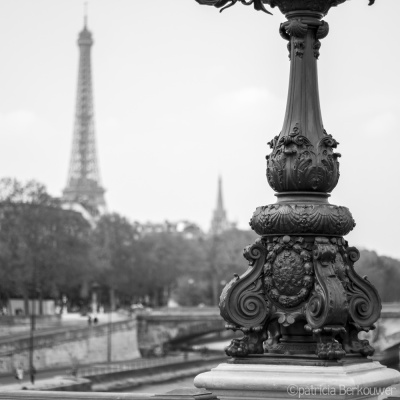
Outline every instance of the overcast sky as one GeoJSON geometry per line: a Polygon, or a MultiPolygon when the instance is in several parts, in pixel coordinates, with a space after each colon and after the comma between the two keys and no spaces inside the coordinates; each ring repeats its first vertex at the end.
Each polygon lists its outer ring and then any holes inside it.
{"type": "MultiPolygon", "coordinates": [[[[222,174],[225,204],[229,218],[245,229],[255,207],[275,202],[274,191],[268,186],[265,174],[265,155],[270,152],[267,142],[281,131],[285,109],[289,70],[286,43],[278,34],[279,24],[285,19],[276,8],[271,16],[238,4],[220,14],[215,8],[198,5],[194,0],[90,0],[88,25],[96,41],[92,50],[95,120],[100,171],[109,209],[120,213],[132,220],[155,221],[189,219],[208,229],[215,203],[218,174],[222,174]]],[[[355,230],[346,237],[352,245],[373,249],[379,253],[400,258],[399,224],[400,117],[400,62],[397,33],[400,0],[377,0],[375,6],[367,7],[368,0],[351,0],[332,10],[325,19],[332,27],[329,36],[322,43],[319,65],[321,105],[325,128],[340,144],[341,179],[331,198],[331,203],[349,207],[357,223],[355,230]]],[[[33,178],[46,184],[51,194],[59,196],[66,183],[72,139],[78,64],[77,36],[83,25],[83,0],[0,0],[0,135],[0,177],[9,176],[24,180],[33,178]]]]}

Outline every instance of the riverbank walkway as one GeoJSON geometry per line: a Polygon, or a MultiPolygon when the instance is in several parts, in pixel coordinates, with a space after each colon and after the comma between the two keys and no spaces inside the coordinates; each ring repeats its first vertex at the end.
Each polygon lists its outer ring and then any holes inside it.
{"type": "MultiPolygon", "coordinates": [[[[41,385],[49,386],[50,380],[54,380],[55,384],[60,381],[60,377],[73,378],[84,378],[99,382],[101,386],[102,377],[106,377],[106,381],[110,381],[109,377],[114,377],[118,381],[118,376],[123,375],[121,379],[128,379],[127,375],[142,375],[141,379],[136,379],[137,384],[141,384],[141,380],[146,381],[141,373],[146,373],[155,370],[160,371],[160,368],[165,369],[170,369],[174,367],[179,370],[183,369],[188,370],[187,366],[196,364],[196,362],[203,363],[218,364],[223,357],[222,353],[202,354],[200,353],[188,352],[156,358],[140,358],[129,361],[105,363],[100,363],[78,366],[73,369],[70,367],[66,367],[42,371],[38,371],[35,376],[35,385],[30,384],[29,371],[24,371],[24,379],[20,382],[13,376],[9,375],[5,376],[0,376],[0,390],[19,390],[24,388],[40,390],[41,385]]],[[[94,385],[98,386],[98,382],[94,385]]]]}

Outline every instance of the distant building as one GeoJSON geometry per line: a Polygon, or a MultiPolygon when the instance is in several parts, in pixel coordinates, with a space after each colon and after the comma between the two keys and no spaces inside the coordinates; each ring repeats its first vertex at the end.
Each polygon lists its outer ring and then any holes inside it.
{"type": "Polygon", "coordinates": [[[53,300],[46,300],[36,301],[31,299],[27,300],[21,299],[8,299],[7,304],[7,315],[13,316],[17,315],[22,316],[27,316],[32,314],[32,310],[34,309],[36,315],[52,315],[56,314],[55,301],[53,300]]]}
{"type": "Polygon", "coordinates": [[[81,206],[92,216],[102,214],[106,208],[106,204],[104,195],[105,191],[101,184],[97,156],[95,138],[92,83],[91,66],[91,48],[93,44],[92,34],[87,28],[87,18],[85,14],[83,30],[79,33],[78,42],[80,53],[76,107],[72,149],[68,176],[66,188],[64,189],[62,198],[65,203],[67,208],[71,208],[78,211],[81,206]]]}
{"type": "Polygon", "coordinates": [[[226,212],[224,208],[222,190],[222,179],[220,176],[218,179],[218,183],[217,202],[215,210],[214,210],[209,233],[214,236],[217,236],[226,231],[235,227],[235,224],[228,221],[226,212]]]}
{"type": "Polygon", "coordinates": [[[136,228],[140,236],[144,236],[159,233],[169,233],[173,234],[180,235],[187,239],[196,239],[202,237],[203,233],[198,225],[192,222],[185,220],[181,220],[176,222],[165,221],[162,223],[153,223],[149,222],[145,223],[135,223],[136,228]]]}

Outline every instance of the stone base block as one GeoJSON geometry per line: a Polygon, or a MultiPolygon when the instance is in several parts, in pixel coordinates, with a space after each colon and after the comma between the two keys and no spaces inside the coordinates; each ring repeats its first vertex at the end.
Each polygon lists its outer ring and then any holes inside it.
{"type": "Polygon", "coordinates": [[[400,397],[400,393],[395,393],[396,389],[389,387],[400,382],[400,372],[383,366],[378,362],[365,362],[355,364],[331,366],[287,365],[255,364],[222,364],[208,372],[198,375],[193,382],[197,388],[205,388],[213,393],[221,400],[258,400],[301,399],[305,400],[350,399],[356,400],[360,399],[379,400],[388,397],[400,397]]]}

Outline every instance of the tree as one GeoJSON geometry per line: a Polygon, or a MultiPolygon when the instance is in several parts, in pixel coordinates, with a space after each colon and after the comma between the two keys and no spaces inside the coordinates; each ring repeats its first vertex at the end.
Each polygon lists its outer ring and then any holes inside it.
{"type": "MultiPolygon", "coordinates": [[[[139,236],[137,227],[129,222],[126,218],[115,213],[102,216],[94,229],[93,236],[94,255],[96,268],[94,276],[99,283],[108,288],[110,303],[114,303],[114,291],[116,291],[123,302],[127,303],[131,302],[132,293],[138,292],[137,276],[141,273],[138,269],[137,256],[139,249],[138,240],[139,236]]],[[[110,304],[113,309],[115,304],[110,304]]]]}
{"type": "Polygon", "coordinates": [[[142,225],[136,222],[132,224],[125,218],[117,214],[112,214],[101,217],[94,231],[94,242],[97,268],[96,279],[105,287],[115,289],[122,303],[129,304],[135,301],[142,301],[148,297],[151,305],[160,306],[165,304],[176,284],[177,278],[189,270],[198,269],[201,257],[197,244],[198,240],[197,230],[194,224],[185,223],[185,229],[177,230],[174,224],[150,224],[142,225]]]}
{"type": "Polygon", "coordinates": [[[375,251],[361,250],[360,258],[355,265],[355,268],[358,274],[362,276],[367,276],[377,289],[383,302],[400,302],[400,294],[398,287],[400,280],[400,261],[386,256],[379,256],[375,251]]]}
{"type": "Polygon", "coordinates": [[[243,249],[249,244],[253,243],[258,236],[253,232],[249,230],[240,230],[235,228],[226,231],[219,235],[215,235],[208,238],[206,247],[208,256],[208,263],[213,296],[213,304],[218,305],[220,294],[227,281],[231,279],[234,273],[241,275],[247,268],[247,263],[243,256],[243,249]]]}
{"type": "Polygon", "coordinates": [[[247,263],[242,254],[245,246],[253,242],[258,236],[251,231],[241,230],[234,228],[218,235],[210,236],[204,236],[195,240],[186,241],[185,253],[188,259],[179,275],[174,292],[174,297],[181,305],[190,306],[197,305],[201,303],[207,305],[218,305],[221,292],[226,283],[230,280],[234,273],[242,274],[247,268],[247,263]]]}
{"type": "Polygon", "coordinates": [[[155,306],[165,305],[167,299],[170,295],[176,283],[178,277],[191,265],[196,264],[197,260],[193,255],[193,245],[190,239],[185,239],[185,237],[176,233],[160,232],[144,236],[140,241],[140,263],[143,274],[141,277],[143,287],[146,287],[152,302],[155,306]]]}
{"type": "Polygon", "coordinates": [[[39,288],[41,296],[52,297],[61,293],[72,294],[79,285],[90,266],[90,225],[79,213],[62,209],[59,200],[51,197],[44,186],[32,180],[24,185],[18,181],[7,178],[0,180],[0,245],[1,249],[0,260],[0,288],[3,296],[22,296],[27,300],[39,288]]]}

